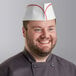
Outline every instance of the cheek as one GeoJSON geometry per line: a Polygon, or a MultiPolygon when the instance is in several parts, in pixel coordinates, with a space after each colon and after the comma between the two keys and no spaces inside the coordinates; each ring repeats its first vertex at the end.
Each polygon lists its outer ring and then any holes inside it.
{"type": "Polygon", "coordinates": [[[35,34],[37,33],[33,34],[33,40],[37,41],[40,37],[40,34],[35,34]]]}
{"type": "Polygon", "coordinates": [[[57,40],[57,35],[55,31],[54,32],[53,31],[51,35],[53,39],[53,42],[56,42],[57,40]]]}
{"type": "Polygon", "coordinates": [[[31,31],[31,33],[29,33],[29,38],[30,36],[31,40],[35,41],[39,38],[40,34],[36,33],[31,31]]]}

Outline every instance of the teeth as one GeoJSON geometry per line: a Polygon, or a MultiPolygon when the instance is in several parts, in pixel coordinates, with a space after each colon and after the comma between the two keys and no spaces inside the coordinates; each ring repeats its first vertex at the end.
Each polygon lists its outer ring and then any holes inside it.
{"type": "Polygon", "coordinates": [[[49,43],[49,41],[44,41],[39,43],[44,43],[45,44],[49,43]]]}

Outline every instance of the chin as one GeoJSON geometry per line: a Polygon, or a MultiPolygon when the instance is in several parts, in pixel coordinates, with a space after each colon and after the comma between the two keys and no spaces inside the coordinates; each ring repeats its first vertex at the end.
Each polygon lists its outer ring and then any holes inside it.
{"type": "Polygon", "coordinates": [[[44,47],[40,49],[42,50],[40,51],[45,52],[50,52],[51,50],[52,49],[47,46],[44,47]]]}
{"type": "Polygon", "coordinates": [[[42,56],[40,57],[45,57],[49,55],[51,52],[51,50],[49,49],[42,49],[42,51],[41,49],[37,55],[42,56]]]}

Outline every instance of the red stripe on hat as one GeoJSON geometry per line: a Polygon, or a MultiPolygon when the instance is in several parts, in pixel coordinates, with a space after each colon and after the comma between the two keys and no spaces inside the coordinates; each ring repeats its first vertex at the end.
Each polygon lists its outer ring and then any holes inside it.
{"type": "Polygon", "coordinates": [[[27,6],[39,6],[37,7],[41,8],[41,9],[44,13],[44,9],[40,6],[35,4],[31,4],[27,6]]]}
{"type": "Polygon", "coordinates": [[[44,9],[40,6],[35,4],[31,4],[27,6],[36,6],[40,8],[41,8],[41,9],[43,12],[46,18],[47,21],[47,19],[46,12],[49,6],[53,5],[51,4],[49,4],[46,8],[44,12],[44,9]]]}
{"type": "Polygon", "coordinates": [[[47,20],[46,12],[47,10],[52,4],[49,4],[46,8],[44,12],[46,19],[47,20]]]}

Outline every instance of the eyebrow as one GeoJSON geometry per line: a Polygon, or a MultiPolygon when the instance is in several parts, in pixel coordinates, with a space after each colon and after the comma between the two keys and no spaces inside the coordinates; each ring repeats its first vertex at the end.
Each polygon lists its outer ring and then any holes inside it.
{"type": "Polygon", "coordinates": [[[53,25],[49,26],[50,29],[50,27],[54,27],[56,26],[53,25]]]}
{"type": "Polygon", "coordinates": [[[40,26],[32,26],[32,28],[43,28],[40,26]]]}
{"type": "MultiPolygon", "coordinates": [[[[40,26],[31,26],[31,28],[43,28],[40,26]]],[[[48,28],[55,27],[54,25],[50,25],[49,27],[48,25],[48,28]]]]}

